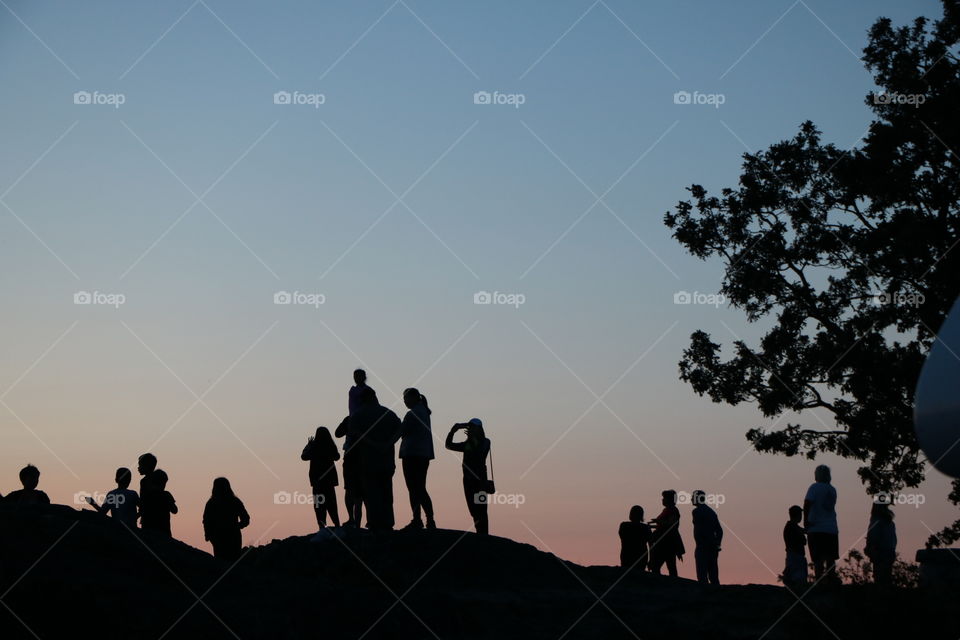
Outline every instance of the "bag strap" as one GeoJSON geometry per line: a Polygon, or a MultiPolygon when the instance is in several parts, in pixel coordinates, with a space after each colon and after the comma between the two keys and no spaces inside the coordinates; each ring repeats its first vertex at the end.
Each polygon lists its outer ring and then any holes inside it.
{"type": "Polygon", "coordinates": [[[495,480],[494,473],[493,462],[492,449],[492,445],[491,445],[488,451],[488,455],[490,459],[490,473],[491,481],[495,480]]]}

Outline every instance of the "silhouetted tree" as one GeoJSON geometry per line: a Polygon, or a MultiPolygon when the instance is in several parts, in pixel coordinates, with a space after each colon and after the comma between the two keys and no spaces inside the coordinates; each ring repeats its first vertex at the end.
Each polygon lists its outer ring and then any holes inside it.
{"type": "MultiPolygon", "coordinates": [[[[702,330],[694,333],[680,363],[680,376],[699,394],[724,403],[755,402],[765,418],[785,418],[774,427],[749,429],[747,437],[757,451],[812,458],[826,451],[862,462],[858,472],[870,494],[918,485],[924,478],[926,464],[920,454],[912,426],[913,390],[926,354],[960,288],[960,216],[960,166],[954,150],[960,150],[960,60],[955,52],[960,34],[960,1],[943,0],[944,17],[933,23],[918,17],[911,26],[895,28],[883,17],[872,26],[862,60],[879,88],[865,100],[876,116],[860,146],[847,152],[822,141],[819,130],[809,121],[802,124],[796,136],[759,152],[745,154],[738,186],[710,196],[700,184],[688,188],[693,200],[682,201],[664,217],[676,240],[698,259],[721,258],[725,267],[722,290],[731,305],[744,311],[749,322],[769,321],[769,329],[755,347],[735,339],[730,359],[721,358],[721,346],[702,330]],[[791,412],[808,416],[801,425],[786,419],[791,412]]],[[[960,538],[960,521],[941,532],[944,543],[960,538]]],[[[949,498],[960,505],[960,483],[949,498]]]]}

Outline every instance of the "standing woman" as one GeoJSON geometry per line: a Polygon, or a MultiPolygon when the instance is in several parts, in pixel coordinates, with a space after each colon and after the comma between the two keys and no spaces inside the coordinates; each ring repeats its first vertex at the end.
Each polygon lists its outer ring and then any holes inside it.
{"type": "Polygon", "coordinates": [[[309,479],[312,493],[314,510],[318,526],[322,531],[326,526],[326,516],[328,513],[334,526],[339,528],[340,524],[335,488],[339,483],[338,476],[335,465],[335,461],[340,459],[340,455],[336,445],[328,429],[322,425],[316,428],[315,436],[309,437],[307,443],[301,454],[301,459],[310,462],[309,469],[309,479]]]}
{"type": "Polygon", "coordinates": [[[463,483],[465,499],[477,533],[486,535],[489,529],[487,507],[489,488],[486,459],[490,451],[490,440],[486,438],[481,419],[473,418],[467,424],[459,423],[454,425],[446,437],[445,445],[448,450],[463,452],[463,483]],[[466,439],[458,443],[453,442],[454,434],[459,430],[465,430],[466,439]]]}
{"type": "Polygon", "coordinates": [[[679,531],[680,513],[676,506],[677,493],[673,490],[662,491],[662,504],[664,509],[654,520],[654,530],[650,548],[651,560],[649,566],[653,573],[660,574],[661,567],[666,564],[669,576],[677,577],[677,559],[681,560],[686,551],[679,531]]]}
{"type": "Polygon", "coordinates": [[[427,491],[426,480],[430,460],[434,459],[434,450],[430,419],[431,411],[428,406],[426,398],[416,388],[409,388],[404,391],[403,400],[408,409],[402,421],[401,440],[399,455],[401,459],[404,478],[408,490],[412,513],[412,520],[404,529],[420,530],[424,527],[421,517],[421,509],[426,515],[426,529],[436,529],[432,501],[427,491]]]}
{"type": "Polygon", "coordinates": [[[228,479],[222,477],[214,479],[211,498],[207,501],[203,515],[204,539],[212,543],[215,558],[233,562],[240,558],[242,543],[241,529],[249,525],[250,518],[242,502],[234,494],[228,479]]]}

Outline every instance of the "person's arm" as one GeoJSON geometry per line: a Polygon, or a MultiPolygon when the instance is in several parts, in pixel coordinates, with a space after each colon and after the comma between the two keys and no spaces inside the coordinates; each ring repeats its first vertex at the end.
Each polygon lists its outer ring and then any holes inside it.
{"type": "Polygon", "coordinates": [[[205,506],[202,520],[204,535],[204,541],[210,541],[211,528],[210,513],[211,510],[209,500],[205,506]]]}
{"type": "Polygon", "coordinates": [[[809,528],[809,519],[810,513],[812,506],[812,501],[808,499],[805,499],[803,505],[803,526],[805,530],[809,528]]]}
{"type": "Polygon", "coordinates": [[[237,498],[237,502],[239,509],[239,525],[240,529],[247,527],[250,523],[250,517],[248,513],[245,508],[244,504],[237,498]]]}
{"type": "Polygon", "coordinates": [[[50,504],[50,500],[48,496],[45,492],[41,491],[39,493],[39,499],[40,503],[45,504],[50,504]]]}
{"type": "Polygon", "coordinates": [[[466,441],[457,443],[453,441],[453,437],[456,432],[464,426],[461,424],[455,424],[449,431],[445,441],[445,448],[452,451],[463,452],[465,451],[465,447],[466,441]]]}
{"type": "Polygon", "coordinates": [[[105,515],[105,511],[108,511],[106,505],[102,506],[97,504],[95,500],[92,496],[86,496],[86,503],[93,508],[96,512],[100,514],[105,515]]]}
{"type": "Polygon", "coordinates": [[[338,426],[335,431],[335,435],[337,438],[346,436],[349,428],[350,416],[346,416],[341,422],[338,426]]]}
{"type": "Polygon", "coordinates": [[[714,512],[715,528],[715,538],[718,549],[720,548],[722,541],[724,532],[718,515],[714,512]]]}
{"type": "Polygon", "coordinates": [[[174,497],[168,491],[167,493],[169,504],[169,509],[171,514],[178,514],[178,508],[175,501],[174,497]]]}
{"type": "Polygon", "coordinates": [[[308,461],[312,459],[314,450],[314,440],[311,435],[301,454],[301,461],[308,461]]]}
{"type": "Polygon", "coordinates": [[[331,438],[329,441],[330,454],[330,458],[334,461],[340,460],[341,456],[338,448],[335,442],[331,438]]]}

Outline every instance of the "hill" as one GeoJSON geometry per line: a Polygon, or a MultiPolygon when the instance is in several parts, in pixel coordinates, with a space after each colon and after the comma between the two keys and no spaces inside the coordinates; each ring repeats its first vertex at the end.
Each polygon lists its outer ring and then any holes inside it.
{"type": "Polygon", "coordinates": [[[910,636],[956,638],[960,629],[957,593],[910,591],[877,592],[873,589],[849,587],[810,594],[801,603],[785,589],[764,585],[703,587],[691,581],[644,574],[624,574],[616,567],[582,567],[510,539],[446,530],[373,535],[361,530],[315,543],[307,536],[289,538],[247,550],[241,561],[232,568],[185,544],[130,531],[94,513],[61,506],[29,509],[0,506],[0,633],[1,638],[58,638],[92,635],[113,638],[295,638],[327,636],[349,638],[669,638],[868,638],[910,636]]]}

